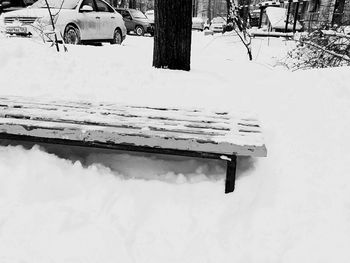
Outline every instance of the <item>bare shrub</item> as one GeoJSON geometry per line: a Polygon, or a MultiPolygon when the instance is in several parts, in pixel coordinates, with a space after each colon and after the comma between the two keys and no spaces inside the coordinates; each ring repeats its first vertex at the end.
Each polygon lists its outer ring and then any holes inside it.
{"type": "Polygon", "coordinates": [[[288,53],[286,64],[290,69],[295,70],[300,69],[321,68],[334,67],[350,65],[350,36],[347,31],[349,27],[339,26],[335,26],[331,28],[322,27],[309,33],[303,33],[294,39],[297,43],[296,47],[288,53]]]}

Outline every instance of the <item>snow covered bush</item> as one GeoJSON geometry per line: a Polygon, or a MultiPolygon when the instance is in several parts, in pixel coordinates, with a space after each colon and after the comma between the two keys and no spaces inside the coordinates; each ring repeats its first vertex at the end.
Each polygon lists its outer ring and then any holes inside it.
{"type": "Polygon", "coordinates": [[[4,33],[5,29],[4,20],[3,14],[0,14],[0,34],[4,33]]]}
{"type": "Polygon", "coordinates": [[[350,35],[346,33],[347,27],[339,27],[341,26],[330,29],[326,28],[326,27],[318,29],[309,33],[304,33],[296,38],[297,44],[295,48],[289,52],[285,64],[292,70],[302,69],[319,68],[334,67],[350,65],[350,35]]]}

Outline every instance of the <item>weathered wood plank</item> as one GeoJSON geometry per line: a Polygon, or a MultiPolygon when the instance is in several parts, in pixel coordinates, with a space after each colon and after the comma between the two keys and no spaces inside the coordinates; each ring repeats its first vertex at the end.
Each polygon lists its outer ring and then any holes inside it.
{"type": "Polygon", "coordinates": [[[142,111],[136,112],[132,112],[130,109],[127,113],[125,110],[119,111],[89,107],[91,108],[71,108],[64,105],[55,107],[35,104],[27,104],[29,103],[18,105],[19,104],[13,105],[9,103],[7,104],[2,104],[4,109],[13,109],[15,108],[23,110],[33,109],[50,111],[54,111],[61,110],[67,112],[73,111],[78,113],[81,112],[88,112],[91,114],[112,115],[114,117],[124,117],[130,119],[130,120],[143,117],[144,119],[155,120],[167,120],[171,121],[173,120],[179,122],[183,121],[197,123],[201,124],[210,123],[221,123],[226,124],[218,118],[214,118],[214,120],[212,116],[202,120],[195,116],[190,116],[182,115],[179,113],[174,114],[170,112],[158,112],[154,111],[148,112],[142,111]]]}
{"type": "MultiPolygon", "coordinates": [[[[159,117],[151,114],[146,116],[142,116],[142,112],[140,112],[139,116],[133,114],[121,115],[115,115],[112,113],[108,112],[108,114],[99,112],[96,110],[93,111],[85,109],[81,111],[73,110],[75,118],[84,115],[85,119],[78,121],[87,123],[92,122],[96,123],[100,122],[103,123],[99,114],[108,116],[103,116],[103,120],[106,122],[112,123],[113,121],[122,122],[124,126],[136,127],[141,124],[149,123],[156,126],[160,123],[161,127],[165,126],[170,126],[186,128],[196,128],[201,129],[210,133],[220,132],[222,130],[226,131],[233,130],[235,127],[232,122],[223,122],[207,120],[205,119],[196,117],[195,120],[191,119],[183,120],[185,119],[172,119],[168,116],[159,117]]],[[[35,111],[39,111],[39,116],[38,118],[44,115],[46,110],[54,120],[62,117],[69,118],[72,114],[72,110],[58,107],[46,109],[36,105],[18,105],[18,101],[17,104],[11,106],[11,103],[8,103],[9,106],[1,110],[3,113],[2,117],[6,117],[3,115],[17,114],[20,116],[21,114],[26,115],[33,116],[32,119],[35,119],[35,111]],[[15,109],[19,109],[16,114],[15,109]]],[[[253,124],[245,123],[237,123],[240,125],[245,125],[244,130],[248,127],[260,127],[256,122],[253,124]]],[[[195,133],[201,132],[198,129],[195,133]]],[[[147,128],[147,126],[137,128],[147,128]]],[[[242,119],[241,122],[245,122],[242,119]]]]}
{"type": "Polygon", "coordinates": [[[229,122],[222,121],[218,118],[209,117],[201,119],[195,116],[181,116],[181,113],[174,114],[170,112],[146,112],[142,111],[138,112],[124,112],[118,112],[111,110],[95,108],[86,109],[78,108],[71,108],[64,106],[57,106],[56,108],[50,107],[50,108],[40,105],[31,104],[23,105],[14,105],[8,104],[6,108],[5,107],[2,109],[12,110],[17,109],[23,111],[33,110],[50,111],[62,112],[71,113],[72,111],[78,114],[84,113],[88,113],[92,116],[97,115],[103,115],[106,119],[108,115],[112,118],[121,120],[126,121],[138,122],[139,121],[143,122],[148,121],[161,121],[171,123],[175,123],[176,122],[185,126],[192,127],[198,126],[203,127],[212,128],[214,123],[217,130],[224,129],[228,129],[229,122]]]}
{"type": "Polygon", "coordinates": [[[220,142],[200,139],[182,133],[169,135],[164,133],[159,133],[152,131],[141,131],[138,133],[130,132],[130,129],[117,129],[108,127],[88,125],[90,126],[66,123],[41,122],[19,119],[8,119],[0,118],[0,133],[14,134],[37,137],[50,138],[59,138],[69,140],[95,141],[99,142],[115,144],[124,144],[174,149],[229,154],[236,153],[240,155],[261,156],[266,155],[264,147],[259,147],[252,145],[235,145],[224,141],[220,142]]]}
{"type": "Polygon", "coordinates": [[[259,122],[254,118],[247,116],[239,117],[228,112],[214,112],[195,109],[185,109],[130,106],[98,103],[48,101],[41,99],[30,99],[19,97],[0,98],[0,133],[16,135],[69,140],[80,140],[88,142],[96,142],[126,145],[137,145],[147,147],[154,147],[232,155],[232,154],[258,156],[267,156],[259,122]]]}
{"type": "Polygon", "coordinates": [[[32,108],[39,107],[46,107],[49,109],[68,108],[69,110],[73,109],[92,110],[97,110],[102,111],[104,110],[108,113],[114,113],[127,114],[127,117],[133,117],[133,114],[138,113],[134,117],[144,114],[144,116],[156,116],[168,118],[175,116],[183,118],[184,116],[188,121],[188,118],[192,118],[193,121],[202,121],[197,117],[199,116],[203,118],[210,119],[214,122],[223,122],[233,117],[231,113],[225,112],[216,112],[203,110],[193,109],[182,109],[170,108],[165,110],[164,108],[146,107],[135,106],[108,104],[104,104],[100,103],[98,104],[78,102],[66,102],[50,101],[48,104],[39,99],[29,99],[20,97],[2,98],[0,96],[0,105],[2,101],[6,105],[14,105],[19,108],[22,108],[28,105],[32,108]]]}
{"type": "Polygon", "coordinates": [[[179,132],[208,135],[224,135],[226,130],[230,129],[213,128],[203,125],[194,125],[187,123],[178,123],[175,121],[151,120],[143,119],[127,118],[125,117],[121,118],[110,115],[105,116],[96,114],[96,113],[91,114],[88,112],[83,112],[79,114],[71,114],[73,113],[60,110],[56,110],[55,112],[42,110],[38,111],[37,109],[0,109],[0,117],[6,118],[27,119],[42,121],[62,122],[71,123],[76,123],[90,125],[100,125],[119,128],[142,129],[147,129],[172,132],[179,132]]]}

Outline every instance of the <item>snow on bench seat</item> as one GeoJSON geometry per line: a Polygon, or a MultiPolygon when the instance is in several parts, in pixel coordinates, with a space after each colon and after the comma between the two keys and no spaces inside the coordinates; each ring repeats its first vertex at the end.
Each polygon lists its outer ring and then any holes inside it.
{"type": "Polygon", "coordinates": [[[198,109],[164,108],[121,105],[105,103],[76,102],[18,97],[0,97],[0,138],[14,138],[46,142],[74,144],[118,149],[147,151],[212,158],[226,158],[235,165],[235,155],[262,157],[267,155],[263,139],[260,125],[257,119],[247,116],[237,116],[233,113],[227,112],[217,112],[198,109]]]}

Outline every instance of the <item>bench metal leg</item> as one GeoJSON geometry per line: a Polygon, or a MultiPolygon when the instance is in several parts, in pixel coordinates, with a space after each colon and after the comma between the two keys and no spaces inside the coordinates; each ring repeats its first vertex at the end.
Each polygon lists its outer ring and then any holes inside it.
{"type": "Polygon", "coordinates": [[[236,155],[229,156],[231,160],[227,160],[227,166],[226,177],[225,188],[225,192],[226,194],[234,191],[235,187],[236,168],[236,165],[237,159],[236,155]]]}

